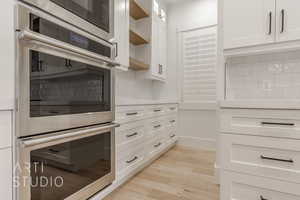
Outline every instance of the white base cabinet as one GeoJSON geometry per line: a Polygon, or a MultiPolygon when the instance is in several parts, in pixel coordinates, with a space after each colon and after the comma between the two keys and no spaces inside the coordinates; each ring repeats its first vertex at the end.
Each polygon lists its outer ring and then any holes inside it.
{"type": "Polygon", "coordinates": [[[263,200],[296,200],[300,199],[300,155],[299,120],[300,115],[298,110],[273,110],[251,109],[222,109],[220,113],[221,124],[220,128],[221,132],[219,144],[221,164],[221,200],[248,200],[252,199],[263,200]]]}
{"type": "Polygon", "coordinates": [[[116,181],[110,186],[97,194],[92,200],[100,200],[129,179],[141,170],[150,164],[161,155],[175,145],[178,139],[177,134],[177,112],[178,108],[177,104],[160,104],[156,105],[147,105],[117,106],[116,113],[116,122],[122,125],[116,129],[116,181]]]}
{"type": "Polygon", "coordinates": [[[221,200],[300,200],[300,185],[292,183],[270,179],[265,178],[261,177],[253,176],[226,171],[221,173],[221,200]]]}
{"type": "Polygon", "coordinates": [[[12,154],[12,150],[11,148],[7,148],[5,149],[0,149],[0,157],[1,161],[0,168],[0,175],[1,179],[0,184],[0,189],[1,199],[6,200],[12,200],[13,188],[12,182],[13,184],[13,179],[12,154]]]}

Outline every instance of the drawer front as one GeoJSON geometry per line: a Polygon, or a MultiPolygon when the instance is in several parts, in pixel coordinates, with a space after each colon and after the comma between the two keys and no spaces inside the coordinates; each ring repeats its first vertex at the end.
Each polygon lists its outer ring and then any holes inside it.
{"type": "Polygon", "coordinates": [[[11,147],[12,145],[12,116],[10,111],[1,111],[0,114],[0,131],[1,137],[0,144],[0,148],[4,148],[11,147]]]}
{"type": "Polygon", "coordinates": [[[165,111],[165,106],[163,105],[154,105],[156,106],[151,106],[147,107],[147,111],[148,115],[150,118],[155,117],[161,116],[165,114],[166,110],[165,111]]]}
{"type": "Polygon", "coordinates": [[[155,132],[157,132],[165,128],[166,126],[166,122],[164,117],[160,117],[156,118],[153,119],[149,120],[148,121],[148,129],[150,133],[155,132]]]}
{"type": "Polygon", "coordinates": [[[249,173],[255,175],[265,176],[266,177],[288,181],[292,181],[296,183],[300,183],[300,141],[296,140],[277,138],[238,135],[222,134],[221,137],[221,164],[222,168],[239,172],[249,173]]]}
{"type": "Polygon", "coordinates": [[[221,109],[221,132],[244,134],[253,135],[257,135],[275,137],[291,138],[300,139],[300,111],[294,110],[260,110],[238,109],[234,110],[230,109],[221,109]]]}
{"type": "Polygon", "coordinates": [[[139,147],[134,149],[125,155],[117,159],[117,171],[119,172],[136,165],[138,165],[143,162],[145,155],[145,151],[144,147],[139,147]]]}
{"type": "Polygon", "coordinates": [[[165,113],[168,114],[176,114],[178,110],[178,108],[177,104],[172,104],[168,105],[165,105],[165,113]]]}
{"type": "Polygon", "coordinates": [[[228,172],[224,171],[221,175],[221,200],[300,200],[300,185],[291,183],[264,178],[242,174],[228,172]]]}
{"type": "Polygon", "coordinates": [[[163,134],[161,137],[155,138],[149,142],[147,151],[150,158],[154,156],[161,151],[164,145],[165,144],[163,134]]]}
{"type": "Polygon", "coordinates": [[[119,123],[124,123],[131,122],[143,119],[146,117],[146,112],[144,107],[142,106],[118,106],[116,110],[116,121],[119,123]]]}
{"type": "Polygon", "coordinates": [[[167,116],[165,120],[165,122],[166,126],[176,128],[174,127],[178,127],[177,126],[178,121],[177,123],[178,120],[177,115],[169,115],[171,116],[167,116]]]}
{"type": "Polygon", "coordinates": [[[135,122],[122,125],[121,126],[121,127],[116,129],[116,142],[117,146],[124,145],[128,145],[134,141],[144,137],[146,133],[146,128],[143,121],[139,121],[141,122],[135,122]]]}
{"type": "Polygon", "coordinates": [[[178,140],[177,132],[176,129],[172,129],[168,131],[167,138],[167,142],[171,143],[178,140]]]}

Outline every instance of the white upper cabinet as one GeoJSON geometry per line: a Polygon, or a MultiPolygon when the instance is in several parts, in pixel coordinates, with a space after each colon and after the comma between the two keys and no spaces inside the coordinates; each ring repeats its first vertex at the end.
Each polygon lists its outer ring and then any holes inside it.
{"type": "Polygon", "coordinates": [[[276,24],[277,30],[277,41],[287,41],[296,40],[300,39],[300,14],[299,10],[300,6],[300,1],[298,0],[276,0],[277,14],[277,26],[276,24]]]}
{"type": "Polygon", "coordinates": [[[223,8],[224,42],[224,49],[229,49],[259,45],[270,44],[274,44],[280,42],[286,42],[300,39],[300,12],[298,11],[300,6],[300,1],[296,0],[245,0],[241,1],[235,0],[223,0],[224,4],[223,8]]]}
{"type": "Polygon", "coordinates": [[[115,39],[117,47],[117,52],[116,61],[121,64],[122,68],[126,70],[129,66],[129,0],[115,0],[115,39]]]}
{"type": "Polygon", "coordinates": [[[163,81],[165,81],[167,73],[167,31],[166,18],[166,14],[165,10],[160,7],[159,3],[155,0],[154,1],[153,8],[152,29],[152,61],[151,66],[152,70],[152,78],[163,81]]]}
{"type": "Polygon", "coordinates": [[[224,17],[224,49],[236,48],[238,47],[247,46],[270,43],[274,42],[275,36],[275,0],[224,0],[223,19],[224,17]]]}

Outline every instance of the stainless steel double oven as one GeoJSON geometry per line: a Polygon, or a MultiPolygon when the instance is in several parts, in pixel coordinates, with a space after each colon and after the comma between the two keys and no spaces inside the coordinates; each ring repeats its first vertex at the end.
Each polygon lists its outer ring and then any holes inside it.
{"type": "Polygon", "coordinates": [[[16,130],[18,138],[18,154],[17,165],[19,169],[16,173],[18,178],[17,196],[18,200],[80,200],[87,199],[107,185],[113,182],[115,175],[115,153],[114,128],[118,125],[113,123],[114,119],[114,66],[119,65],[115,63],[116,45],[110,42],[113,37],[113,1],[109,0],[25,0],[18,2],[16,9],[17,70],[16,97],[16,130]]]}

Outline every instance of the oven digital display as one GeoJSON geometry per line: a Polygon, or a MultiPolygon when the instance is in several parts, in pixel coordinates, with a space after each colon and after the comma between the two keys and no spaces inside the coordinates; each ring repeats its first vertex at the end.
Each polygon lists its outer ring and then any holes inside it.
{"type": "Polygon", "coordinates": [[[39,33],[57,40],[79,47],[100,55],[109,58],[111,58],[112,54],[112,49],[110,45],[109,44],[105,45],[90,39],[86,37],[65,28],[47,20],[33,14],[30,14],[30,29],[35,32],[39,33]]]}

